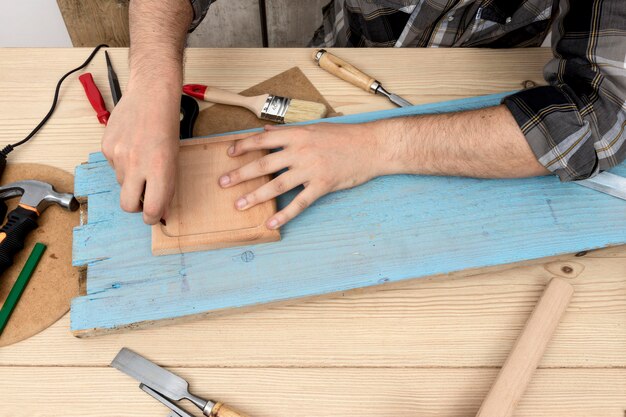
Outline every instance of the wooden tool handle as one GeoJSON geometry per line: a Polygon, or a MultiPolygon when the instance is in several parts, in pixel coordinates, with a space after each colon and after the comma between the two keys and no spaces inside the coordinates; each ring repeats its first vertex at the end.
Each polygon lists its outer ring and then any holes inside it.
{"type": "Polygon", "coordinates": [[[260,117],[263,106],[268,96],[267,94],[258,96],[250,97],[244,96],[217,88],[215,87],[207,86],[204,95],[204,100],[215,103],[237,106],[246,108],[260,117]]]}
{"type": "Polygon", "coordinates": [[[220,402],[218,402],[213,407],[209,416],[210,417],[246,417],[246,415],[240,413],[220,402]]]}
{"type": "Polygon", "coordinates": [[[480,408],[476,417],[511,417],[546,349],[550,340],[567,308],[574,292],[572,287],[566,280],[559,278],[553,278],[548,285],[532,313],[523,330],[480,408]]]}
{"type": "Polygon", "coordinates": [[[346,62],[340,58],[324,50],[317,50],[312,54],[319,66],[334,75],[370,93],[376,93],[370,87],[376,80],[372,77],[364,73],[352,65],[346,62]],[[317,55],[321,53],[321,56],[317,55]]]}

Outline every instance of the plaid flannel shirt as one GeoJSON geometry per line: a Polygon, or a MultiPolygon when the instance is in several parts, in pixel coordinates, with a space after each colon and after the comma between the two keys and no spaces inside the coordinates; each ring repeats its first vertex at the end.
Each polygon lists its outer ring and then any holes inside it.
{"type": "MultiPolygon", "coordinates": [[[[626,158],[626,0],[332,0],[323,9],[323,22],[311,41],[310,46],[321,47],[343,46],[364,47],[480,47],[502,48],[540,46],[551,28],[554,57],[545,67],[544,75],[549,85],[520,91],[504,99],[503,103],[510,110],[540,163],[566,181],[587,178],[618,164],[626,158]]],[[[209,5],[213,0],[191,0],[192,3],[209,5]]]]}

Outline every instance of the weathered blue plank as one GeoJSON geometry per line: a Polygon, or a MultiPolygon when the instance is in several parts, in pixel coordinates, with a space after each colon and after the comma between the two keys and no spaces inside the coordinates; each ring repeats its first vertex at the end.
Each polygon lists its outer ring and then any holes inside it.
{"type": "MultiPolygon", "coordinates": [[[[143,321],[158,320],[317,295],[472,268],[490,266],[626,243],[626,202],[571,183],[563,184],[554,177],[511,180],[484,180],[444,177],[394,176],[379,178],[355,189],[334,193],[323,198],[283,228],[281,242],[204,252],[158,257],[150,256],[150,229],[143,225],[140,215],[124,214],[118,207],[118,189],[112,172],[101,157],[93,156],[94,165],[77,169],[76,188],[89,196],[89,224],[76,229],[74,237],[74,265],[88,264],[87,295],[72,301],[71,327],[73,331],[122,327],[143,321]]],[[[361,122],[377,118],[436,111],[452,111],[498,104],[502,94],[445,103],[335,118],[334,122],[361,122]]],[[[279,198],[279,205],[284,206],[294,195],[288,194],[279,198]]],[[[626,164],[613,171],[626,176],[626,164]]]]}

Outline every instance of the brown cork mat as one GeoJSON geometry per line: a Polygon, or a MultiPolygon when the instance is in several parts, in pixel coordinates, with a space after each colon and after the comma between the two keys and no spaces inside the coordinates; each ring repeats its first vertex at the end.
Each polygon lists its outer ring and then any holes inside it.
{"type": "MultiPolygon", "coordinates": [[[[194,131],[194,136],[204,136],[241,130],[262,127],[267,124],[275,124],[275,123],[259,119],[254,114],[247,110],[239,107],[217,104],[201,111],[195,124],[194,131]]],[[[245,96],[253,96],[267,93],[297,99],[319,102],[325,104],[329,111],[327,117],[333,117],[338,115],[315,87],[298,67],[294,67],[240,93],[245,96]]],[[[189,82],[204,83],[209,80],[193,80],[189,82]]]]}
{"type": "MultiPolygon", "coordinates": [[[[39,220],[39,227],[30,233],[26,240],[24,248],[14,259],[14,263],[0,278],[0,306],[4,301],[36,242],[43,242],[47,247],[8,323],[0,338],[0,347],[9,345],[31,337],[53,324],[69,310],[70,300],[79,294],[79,271],[71,265],[72,249],[72,229],[79,224],[79,212],[70,212],[53,205],[43,212],[39,220]]],[[[9,164],[3,175],[3,184],[26,179],[40,180],[52,184],[56,190],[63,192],[72,192],[74,179],[70,173],[50,166],[35,164],[9,164]]],[[[9,213],[17,205],[19,197],[7,201],[9,213]]]]}

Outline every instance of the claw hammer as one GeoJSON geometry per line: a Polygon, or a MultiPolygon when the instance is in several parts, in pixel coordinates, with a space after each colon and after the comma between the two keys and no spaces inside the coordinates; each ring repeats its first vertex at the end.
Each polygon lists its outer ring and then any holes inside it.
{"type": "Polygon", "coordinates": [[[50,184],[34,180],[26,180],[16,182],[0,187],[0,200],[3,201],[17,196],[21,196],[19,204],[8,216],[7,222],[0,229],[0,275],[12,265],[14,256],[24,247],[24,242],[28,233],[38,227],[37,221],[41,213],[50,206],[56,204],[70,211],[77,211],[79,204],[72,194],[56,192],[50,184]]]}

